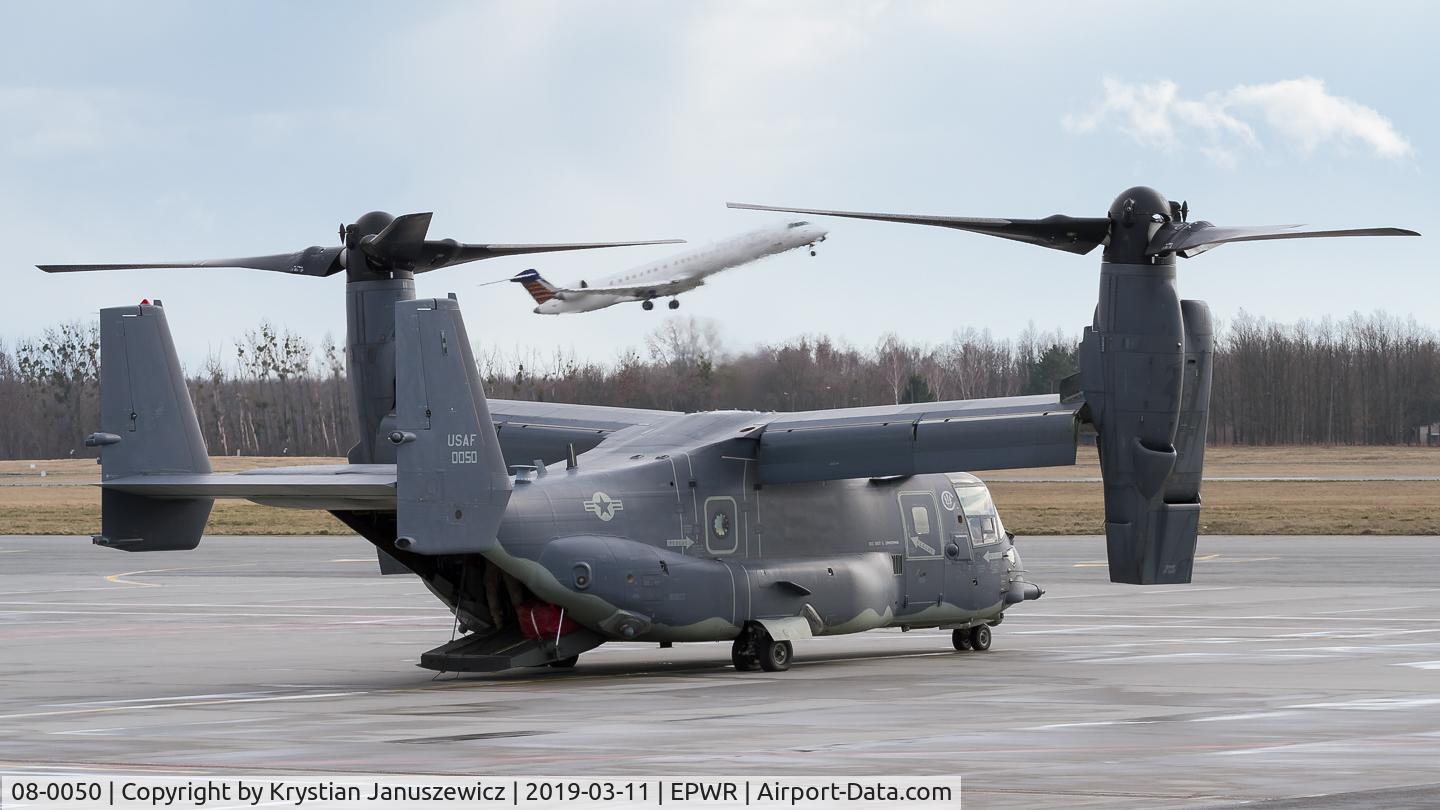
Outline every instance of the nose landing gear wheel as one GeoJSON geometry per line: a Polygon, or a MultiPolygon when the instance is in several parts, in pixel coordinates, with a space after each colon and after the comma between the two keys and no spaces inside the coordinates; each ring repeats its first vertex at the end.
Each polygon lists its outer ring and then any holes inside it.
{"type": "Polygon", "coordinates": [[[988,650],[991,646],[992,634],[990,627],[984,624],[970,628],[969,632],[970,642],[974,650],[983,652],[988,650]]]}
{"type": "Polygon", "coordinates": [[[646,300],[642,302],[642,309],[648,311],[654,309],[654,302],[651,300],[646,300]]]}
{"type": "Polygon", "coordinates": [[[960,628],[952,631],[952,644],[957,651],[971,651],[973,648],[970,637],[970,632],[968,628],[960,628]]]}

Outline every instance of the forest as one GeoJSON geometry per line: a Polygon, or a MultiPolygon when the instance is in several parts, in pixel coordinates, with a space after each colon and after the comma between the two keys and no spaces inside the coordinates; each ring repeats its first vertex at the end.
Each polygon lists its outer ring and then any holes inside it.
{"type": "MultiPolygon", "coordinates": [[[[578,360],[573,353],[475,347],[489,397],[598,404],[686,411],[728,408],[781,411],[1051,393],[1075,370],[1079,335],[1028,328],[1012,339],[965,329],[939,345],[921,345],[889,333],[871,347],[856,347],[822,335],[802,335],[784,342],[730,351],[715,321],[677,317],[661,323],[646,339],[644,349],[624,349],[610,362],[578,360]]],[[[1382,313],[1283,325],[1244,312],[1221,326],[1217,339],[1209,440],[1211,444],[1395,445],[1416,442],[1416,426],[1440,421],[1440,334],[1424,325],[1382,313]]],[[[264,321],[197,368],[187,369],[192,397],[211,455],[341,456],[352,442],[343,348],[330,336],[316,344],[264,321]]],[[[81,441],[99,426],[99,340],[97,323],[69,322],[0,348],[0,459],[31,459],[94,455],[81,441]]]]}

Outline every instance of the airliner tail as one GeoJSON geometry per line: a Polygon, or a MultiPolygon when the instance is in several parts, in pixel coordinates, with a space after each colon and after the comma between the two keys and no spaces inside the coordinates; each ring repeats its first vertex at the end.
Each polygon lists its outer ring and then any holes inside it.
{"type": "Polygon", "coordinates": [[[544,304],[556,297],[557,288],[548,282],[534,269],[528,269],[509,279],[513,282],[522,284],[538,304],[544,304]]]}

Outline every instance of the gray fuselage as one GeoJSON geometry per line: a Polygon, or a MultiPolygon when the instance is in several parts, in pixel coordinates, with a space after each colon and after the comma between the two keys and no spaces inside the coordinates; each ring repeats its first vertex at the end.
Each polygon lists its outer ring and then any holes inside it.
{"type": "Polygon", "coordinates": [[[962,626],[997,621],[1007,604],[1024,598],[1015,588],[1021,566],[984,486],[972,476],[939,474],[757,486],[753,469],[756,441],[746,436],[764,417],[751,411],[692,414],[657,427],[627,428],[580,457],[578,468],[566,469],[563,462],[518,478],[498,534],[498,548],[484,555],[544,600],[566,609],[576,620],[611,637],[658,641],[732,639],[748,621],[804,616],[814,634],[854,632],[885,626],[962,626]]]}

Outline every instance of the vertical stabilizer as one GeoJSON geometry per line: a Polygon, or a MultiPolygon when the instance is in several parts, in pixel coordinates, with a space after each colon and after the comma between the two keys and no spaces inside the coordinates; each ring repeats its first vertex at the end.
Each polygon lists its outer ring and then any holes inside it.
{"type": "MultiPolygon", "coordinates": [[[[207,452],[162,306],[145,304],[101,310],[101,431],[86,438],[87,445],[100,447],[102,482],[150,474],[203,474],[211,471],[207,452]]],[[[214,500],[207,498],[155,499],[108,489],[102,492],[102,530],[95,543],[135,551],[191,549],[197,547],[214,500]]]]}
{"type": "Polygon", "coordinates": [[[543,304],[557,297],[557,288],[545,280],[535,269],[528,269],[511,278],[510,281],[521,284],[531,295],[537,304],[543,304]]]}
{"type": "Polygon", "coordinates": [[[397,547],[416,553],[430,555],[479,553],[495,547],[497,533],[512,487],[457,301],[452,298],[403,301],[396,304],[397,405],[396,428],[388,438],[397,448],[397,547]]]}

